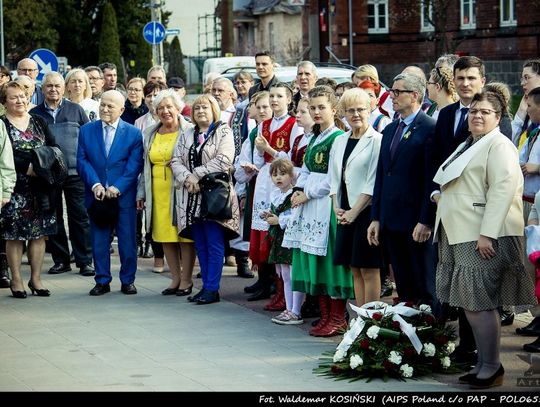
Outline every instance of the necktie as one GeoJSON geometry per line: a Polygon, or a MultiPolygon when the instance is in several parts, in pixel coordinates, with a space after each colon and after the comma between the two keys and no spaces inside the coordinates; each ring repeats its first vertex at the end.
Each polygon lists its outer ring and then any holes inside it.
{"type": "Polygon", "coordinates": [[[460,109],[460,116],[457,127],[454,135],[457,136],[460,131],[461,127],[462,127],[469,110],[469,108],[465,107],[464,107],[460,109]]]}
{"type": "Polygon", "coordinates": [[[113,138],[113,132],[114,128],[112,126],[108,125],[106,126],[105,127],[105,132],[104,141],[106,156],[108,156],[112,144],[113,138]]]}
{"type": "Polygon", "coordinates": [[[390,155],[391,159],[393,159],[395,152],[400,141],[402,136],[403,131],[406,126],[405,122],[402,120],[400,120],[393,137],[390,148],[390,155]]]}
{"type": "Polygon", "coordinates": [[[199,146],[201,146],[205,141],[205,137],[204,133],[200,132],[199,135],[199,146]]]}

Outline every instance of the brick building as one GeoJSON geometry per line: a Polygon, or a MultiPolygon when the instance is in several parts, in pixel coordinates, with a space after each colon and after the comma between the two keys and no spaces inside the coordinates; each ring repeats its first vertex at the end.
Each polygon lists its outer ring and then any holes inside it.
{"type": "Polygon", "coordinates": [[[326,48],[330,42],[332,52],[344,62],[351,62],[356,66],[366,63],[377,65],[383,79],[387,82],[406,65],[416,64],[428,69],[441,53],[454,52],[463,55],[476,55],[486,61],[489,80],[501,80],[511,85],[516,91],[519,87],[519,76],[523,60],[540,56],[540,0],[306,0],[303,15],[304,47],[310,46],[310,59],[323,61],[332,60],[326,48]],[[353,10],[349,21],[349,6],[353,10]],[[351,35],[353,46],[351,51],[350,44],[351,35]]]}

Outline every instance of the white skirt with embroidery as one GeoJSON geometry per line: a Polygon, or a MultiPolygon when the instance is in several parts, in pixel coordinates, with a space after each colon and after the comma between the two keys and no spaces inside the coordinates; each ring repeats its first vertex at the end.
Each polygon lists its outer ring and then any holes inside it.
{"type": "Polygon", "coordinates": [[[271,192],[275,187],[272,182],[269,170],[271,164],[265,163],[260,169],[256,180],[253,201],[251,230],[267,231],[269,228],[269,224],[263,219],[260,216],[262,212],[270,210],[271,202],[271,192]]]}
{"type": "MultiPolygon", "coordinates": [[[[293,210],[293,213],[286,229],[282,245],[289,248],[298,248],[303,252],[319,256],[323,256],[327,255],[330,219],[332,206],[332,200],[328,195],[321,198],[308,200],[305,204],[293,210]]],[[[326,180],[328,174],[316,173],[310,173],[306,181],[305,190],[311,190],[326,180]]]]}

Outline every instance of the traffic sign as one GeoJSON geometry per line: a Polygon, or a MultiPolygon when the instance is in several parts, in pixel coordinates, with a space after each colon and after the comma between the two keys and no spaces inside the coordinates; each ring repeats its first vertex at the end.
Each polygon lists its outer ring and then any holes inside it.
{"type": "Polygon", "coordinates": [[[143,36],[145,40],[149,43],[153,45],[161,43],[165,37],[165,27],[160,23],[156,21],[151,21],[144,26],[143,31],[143,36]]]}
{"type": "Polygon", "coordinates": [[[38,66],[38,72],[37,81],[41,81],[46,73],[53,71],[58,71],[59,64],[57,56],[53,52],[49,50],[44,48],[40,48],[33,51],[28,57],[35,60],[38,66]]]}
{"type": "Polygon", "coordinates": [[[167,35],[165,36],[175,35],[179,35],[180,33],[180,29],[166,29],[165,34],[167,35]]]}

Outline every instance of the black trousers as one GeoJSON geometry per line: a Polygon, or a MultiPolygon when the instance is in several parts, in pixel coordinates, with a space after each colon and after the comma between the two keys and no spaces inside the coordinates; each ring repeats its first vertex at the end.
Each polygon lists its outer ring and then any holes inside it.
{"type": "MultiPolygon", "coordinates": [[[[89,218],[84,203],[84,184],[78,175],[73,175],[67,177],[61,189],[65,197],[70,240],[77,267],[81,267],[92,263],[92,251],[89,218]]],[[[67,236],[64,221],[63,215],[62,192],[57,194],[56,208],[57,222],[57,234],[50,236],[47,242],[47,249],[51,254],[55,264],[63,262],[69,265],[70,254],[67,236]]]]}
{"type": "Polygon", "coordinates": [[[389,255],[389,259],[393,269],[398,295],[401,301],[410,301],[414,303],[420,303],[432,305],[434,299],[430,289],[435,284],[430,281],[434,278],[435,269],[432,254],[433,250],[427,247],[428,242],[422,243],[415,242],[412,237],[412,232],[391,231],[385,228],[382,232],[383,242],[389,255]]]}

